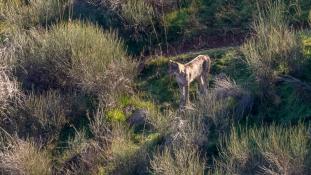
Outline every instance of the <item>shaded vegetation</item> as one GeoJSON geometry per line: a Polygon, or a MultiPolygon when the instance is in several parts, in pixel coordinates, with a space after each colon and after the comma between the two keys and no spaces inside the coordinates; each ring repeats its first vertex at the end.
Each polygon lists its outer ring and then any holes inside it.
{"type": "Polygon", "coordinates": [[[241,0],[178,0],[174,1],[142,0],[47,0],[0,0],[0,174],[166,174],[311,174],[310,148],[311,90],[311,34],[310,30],[311,2],[304,0],[295,1],[285,0],[241,0]],[[171,59],[185,64],[198,55],[209,55],[213,61],[208,83],[209,87],[205,94],[199,94],[197,83],[191,84],[190,95],[193,109],[179,110],[178,106],[180,95],[175,78],[168,75],[168,64],[171,59]]]}

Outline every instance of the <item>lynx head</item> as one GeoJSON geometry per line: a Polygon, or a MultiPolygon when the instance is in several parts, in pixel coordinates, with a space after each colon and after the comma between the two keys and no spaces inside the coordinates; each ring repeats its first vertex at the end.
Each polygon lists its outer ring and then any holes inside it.
{"type": "Polygon", "coordinates": [[[180,72],[179,67],[180,67],[178,63],[174,61],[170,60],[169,63],[168,68],[168,72],[170,75],[174,75],[176,73],[180,72]]]}

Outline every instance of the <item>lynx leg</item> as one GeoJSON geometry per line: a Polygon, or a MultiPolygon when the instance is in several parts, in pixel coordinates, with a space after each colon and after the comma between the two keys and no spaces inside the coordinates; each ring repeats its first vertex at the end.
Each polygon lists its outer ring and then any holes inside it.
{"type": "Polygon", "coordinates": [[[189,85],[188,83],[185,87],[185,105],[188,106],[190,101],[189,98],[189,85]]]}
{"type": "Polygon", "coordinates": [[[180,108],[184,108],[186,104],[186,87],[181,85],[179,85],[180,93],[180,106],[179,104],[180,108]]]}
{"type": "Polygon", "coordinates": [[[201,94],[205,94],[206,92],[205,82],[203,76],[201,76],[203,75],[199,76],[198,80],[199,86],[199,90],[201,94]]]}

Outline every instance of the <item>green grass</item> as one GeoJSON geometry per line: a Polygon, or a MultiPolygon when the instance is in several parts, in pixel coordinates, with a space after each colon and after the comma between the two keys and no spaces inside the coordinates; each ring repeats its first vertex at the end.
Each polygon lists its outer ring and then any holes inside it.
{"type": "Polygon", "coordinates": [[[303,80],[307,81],[307,82],[311,83],[311,68],[310,70],[311,64],[311,33],[310,31],[306,31],[302,33],[302,37],[304,49],[304,57],[306,57],[307,58],[304,64],[303,69],[303,74],[302,76],[303,80]]]}
{"type": "MultiPolygon", "coordinates": [[[[224,73],[233,78],[238,82],[245,82],[249,77],[250,73],[246,66],[242,56],[237,48],[229,47],[227,48],[222,48],[205,50],[197,52],[192,52],[170,57],[156,57],[151,59],[147,62],[146,66],[138,80],[138,85],[139,89],[146,93],[148,97],[152,99],[158,104],[171,104],[176,107],[179,102],[179,93],[178,86],[173,77],[168,76],[168,63],[170,59],[184,63],[188,62],[194,58],[199,55],[209,55],[212,60],[212,65],[211,72],[213,76],[220,73],[224,73]]],[[[190,88],[190,93],[192,97],[196,97],[197,87],[196,83],[190,88]]]]}
{"type": "Polygon", "coordinates": [[[118,102],[121,108],[124,108],[129,106],[133,107],[137,109],[144,109],[152,111],[156,109],[156,107],[152,102],[144,100],[139,97],[139,95],[133,96],[124,95],[120,97],[119,96],[118,102]]]}
{"type": "MultiPolygon", "coordinates": [[[[303,94],[300,93],[298,89],[296,89],[293,86],[284,84],[285,85],[278,86],[277,89],[278,97],[279,97],[278,101],[277,101],[272,104],[267,103],[265,109],[267,110],[261,110],[260,115],[265,116],[266,116],[268,121],[277,121],[283,123],[297,123],[298,121],[310,119],[311,113],[311,104],[308,100],[303,97],[303,94]]],[[[261,109],[263,108],[258,108],[261,109]]]]}
{"type": "MultiPolygon", "coordinates": [[[[311,104],[309,98],[300,89],[288,84],[282,83],[274,85],[276,97],[274,101],[262,101],[257,94],[258,88],[250,65],[238,46],[210,49],[180,54],[175,56],[154,56],[147,60],[143,72],[137,77],[135,59],[127,55],[133,47],[138,52],[145,48],[152,47],[164,40],[163,25],[168,28],[168,39],[173,41],[188,40],[193,36],[210,34],[217,31],[220,36],[227,32],[218,31],[243,32],[249,29],[251,15],[256,16],[255,4],[244,0],[239,2],[223,0],[216,1],[190,0],[181,0],[181,7],[160,7],[149,2],[160,3],[156,1],[132,0],[122,2],[113,12],[95,5],[77,2],[73,11],[75,17],[82,20],[70,22],[60,21],[70,10],[66,9],[68,0],[32,0],[29,5],[17,4],[3,11],[3,2],[10,2],[0,0],[0,45],[6,48],[15,60],[16,66],[12,68],[21,86],[21,104],[12,104],[13,112],[3,118],[0,129],[8,123],[13,122],[8,131],[26,140],[14,146],[0,139],[0,173],[3,168],[24,168],[28,174],[50,174],[53,166],[53,172],[61,174],[60,169],[66,166],[68,161],[77,160],[75,170],[81,174],[201,174],[213,172],[221,174],[251,174],[270,170],[280,174],[287,174],[281,171],[304,173],[306,167],[310,167],[308,160],[311,154],[308,122],[311,115],[311,104]],[[168,63],[170,59],[185,63],[202,54],[212,57],[212,68],[209,82],[211,89],[209,98],[199,98],[197,94],[198,88],[196,83],[191,84],[190,97],[196,108],[192,111],[178,111],[179,91],[175,78],[168,76],[168,63]],[[223,99],[216,96],[215,76],[224,73],[230,78],[228,87],[239,95],[229,95],[223,99]],[[127,121],[134,111],[140,109],[147,110],[146,125],[132,126],[127,121]],[[250,96],[253,109],[241,114],[248,107],[240,106],[242,96],[250,96]],[[80,5],[94,8],[87,14],[80,5]],[[84,161],[88,162],[90,157],[91,167],[84,170],[84,161]],[[40,146],[27,139],[40,140],[40,146]],[[119,29],[115,31],[103,31],[102,28],[119,29]],[[39,162],[43,162],[42,167],[35,167],[39,162]],[[63,2],[62,10],[57,2],[63,2]],[[124,43],[118,35],[124,37],[124,43]],[[176,123],[181,117],[182,123],[176,123]],[[91,16],[91,20],[84,16],[91,16]]],[[[311,32],[304,31],[301,35],[305,60],[302,64],[301,74],[298,78],[305,82],[311,82],[311,32]]],[[[277,34],[270,31],[272,37],[267,43],[277,42],[272,49],[281,51],[277,53],[281,59],[286,53],[280,52],[286,47],[281,45],[277,34]]],[[[301,1],[304,6],[301,12],[304,17],[308,1],[301,1]]],[[[300,16],[291,16],[291,23],[299,22],[300,16]]],[[[277,72],[286,73],[286,67],[280,65],[277,72]]],[[[261,53],[272,48],[268,46],[257,50],[261,53]]],[[[280,38],[285,39],[284,32],[280,32],[280,38]]],[[[109,2],[105,0],[97,0],[92,2],[109,2]]],[[[7,174],[19,174],[12,171],[7,174]]],[[[267,36],[264,31],[260,36],[267,36]]]]}

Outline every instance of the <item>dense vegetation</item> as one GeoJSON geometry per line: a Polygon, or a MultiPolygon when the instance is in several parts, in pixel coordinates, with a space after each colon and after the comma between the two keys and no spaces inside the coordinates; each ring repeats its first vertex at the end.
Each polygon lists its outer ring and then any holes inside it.
{"type": "Polygon", "coordinates": [[[216,0],[36,0],[0,0],[0,174],[25,174],[29,175],[58,174],[185,174],[311,174],[311,28],[311,1],[305,0],[216,0]],[[213,60],[208,92],[204,95],[197,95],[198,88],[195,83],[191,86],[190,95],[194,110],[178,110],[179,93],[177,83],[167,74],[167,66],[170,59],[185,63],[200,54],[208,54],[213,60]]]}

